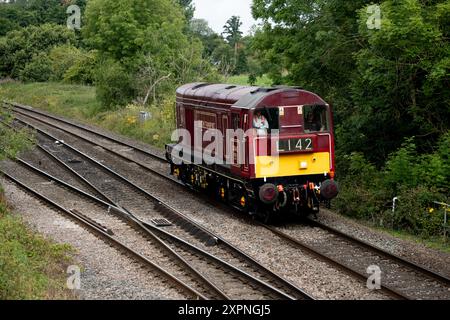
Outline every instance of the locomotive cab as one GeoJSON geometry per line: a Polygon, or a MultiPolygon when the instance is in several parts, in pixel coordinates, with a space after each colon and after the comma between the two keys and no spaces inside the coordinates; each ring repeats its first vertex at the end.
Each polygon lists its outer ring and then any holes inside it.
{"type": "Polygon", "coordinates": [[[254,169],[253,184],[255,189],[262,190],[259,195],[259,200],[267,207],[274,205],[279,210],[290,208],[297,212],[299,207],[305,208],[307,212],[318,212],[320,199],[327,201],[337,196],[337,186],[334,181],[334,171],[332,133],[331,111],[328,104],[311,104],[274,107],[264,107],[253,110],[253,130],[254,169]],[[260,128],[262,123],[267,125],[260,128]]]}

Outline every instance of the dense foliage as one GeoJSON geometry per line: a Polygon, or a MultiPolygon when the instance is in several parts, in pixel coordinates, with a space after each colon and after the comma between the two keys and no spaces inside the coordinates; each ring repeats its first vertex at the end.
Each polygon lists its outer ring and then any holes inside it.
{"type": "Polygon", "coordinates": [[[367,23],[370,18],[366,6],[372,2],[362,0],[345,2],[334,0],[312,1],[273,1],[255,0],[253,10],[256,17],[265,20],[264,27],[257,33],[254,47],[259,53],[260,60],[276,83],[289,83],[302,86],[318,93],[334,104],[338,127],[339,149],[343,154],[358,150],[378,165],[383,164],[388,155],[399,147],[405,137],[417,136],[419,147],[427,149],[449,129],[450,102],[449,77],[450,45],[448,41],[448,13],[450,9],[448,1],[429,1],[424,3],[414,0],[383,1],[381,5],[381,29],[369,29],[367,23]]]}
{"type": "Polygon", "coordinates": [[[19,78],[25,80],[48,80],[48,72],[49,62],[46,56],[53,47],[64,44],[73,44],[77,42],[73,31],[66,28],[68,27],[52,24],[44,24],[39,26],[31,26],[10,32],[4,37],[0,39],[0,55],[2,58],[0,61],[0,76],[5,77],[19,78]],[[41,77],[29,79],[28,76],[38,69],[42,69],[46,74],[41,77]],[[30,71],[25,71],[25,75],[23,73],[29,63],[33,64],[27,69],[33,69],[30,71]]]}
{"type": "Polygon", "coordinates": [[[211,67],[202,58],[202,44],[197,38],[190,37],[184,33],[186,22],[182,7],[169,0],[143,1],[122,0],[113,2],[105,0],[93,0],[88,3],[86,10],[86,24],[83,30],[83,34],[87,44],[98,51],[100,60],[97,83],[99,90],[99,97],[106,106],[128,102],[135,98],[139,98],[147,102],[149,96],[155,97],[154,89],[158,88],[160,94],[165,92],[165,84],[170,83],[169,89],[173,89],[174,85],[185,82],[208,78],[212,71],[211,67]],[[123,91],[120,85],[123,81],[123,91]]]}
{"type": "Polygon", "coordinates": [[[440,140],[435,152],[428,154],[418,154],[416,145],[412,139],[408,139],[399,150],[391,154],[384,168],[380,170],[366,160],[361,153],[352,153],[344,158],[346,165],[345,169],[346,175],[340,178],[342,192],[335,202],[336,207],[340,212],[353,217],[367,219],[378,225],[406,230],[412,233],[424,236],[439,235],[442,231],[444,211],[432,204],[436,201],[447,202],[450,188],[450,134],[446,134],[440,140]],[[397,198],[395,213],[393,212],[393,198],[397,198]]]}
{"type": "Polygon", "coordinates": [[[67,16],[66,12],[68,5],[77,4],[82,11],[86,4],[87,0],[67,0],[63,1],[59,0],[16,0],[6,4],[0,4],[0,36],[5,35],[11,31],[24,27],[49,23],[62,25],[66,25],[67,16]]]}
{"type": "Polygon", "coordinates": [[[392,206],[393,197],[399,197],[398,215],[393,218],[396,226],[408,229],[416,233],[439,234],[439,220],[442,225],[442,215],[437,219],[424,213],[434,200],[448,201],[449,193],[448,179],[450,142],[449,138],[450,114],[450,56],[449,31],[450,1],[383,0],[378,8],[371,7],[372,1],[360,0],[351,1],[327,0],[308,1],[290,0],[254,0],[253,15],[263,20],[263,27],[256,33],[253,47],[265,73],[269,73],[276,84],[295,84],[318,93],[334,105],[337,142],[337,165],[343,190],[336,204],[341,212],[359,217],[369,217],[381,225],[388,206],[392,206]],[[379,25],[375,15],[378,9],[380,13],[379,25]]]}

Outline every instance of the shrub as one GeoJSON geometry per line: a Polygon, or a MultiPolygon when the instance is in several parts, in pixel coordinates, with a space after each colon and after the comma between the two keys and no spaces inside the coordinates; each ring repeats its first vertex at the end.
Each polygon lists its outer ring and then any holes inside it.
{"type": "Polygon", "coordinates": [[[68,44],[56,47],[51,50],[49,56],[51,61],[52,71],[52,75],[51,80],[58,81],[63,81],[68,83],[85,84],[92,84],[94,81],[94,73],[96,61],[96,55],[94,51],[86,52],[71,45],[68,44]]]}
{"type": "Polygon", "coordinates": [[[394,215],[390,211],[388,215],[393,221],[392,225],[397,229],[404,230],[410,233],[424,237],[436,236],[442,233],[443,213],[439,210],[430,210],[432,207],[433,201],[445,201],[445,197],[442,195],[435,189],[421,185],[413,188],[406,186],[402,186],[399,191],[399,201],[394,215]]]}
{"type": "Polygon", "coordinates": [[[386,227],[394,227],[416,235],[427,237],[439,235],[442,231],[443,215],[438,211],[429,212],[429,208],[433,206],[433,201],[449,202],[448,194],[449,176],[450,134],[445,134],[441,141],[435,153],[424,155],[418,155],[412,139],[408,139],[399,150],[391,154],[384,170],[379,170],[364,158],[363,154],[357,153],[342,157],[341,161],[344,165],[345,176],[339,178],[341,186],[341,191],[334,204],[339,213],[361,219],[370,219],[374,224],[386,227]],[[394,197],[398,198],[395,214],[392,214],[392,202],[394,197]]]}
{"type": "Polygon", "coordinates": [[[97,97],[103,106],[107,109],[111,109],[119,105],[125,105],[131,101],[135,95],[135,92],[133,84],[133,78],[119,62],[116,62],[110,59],[100,63],[96,70],[96,91],[97,97]]]}
{"type": "Polygon", "coordinates": [[[35,55],[31,60],[20,73],[20,79],[24,81],[31,82],[45,82],[49,80],[52,76],[52,72],[51,61],[48,57],[46,53],[39,53],[35,55]]]}
{"type": "Polygon", "coordinates": [[[386,174],[385,179],[387,185],[392,187],[395,193],[399,186],[406,186],[413,187],[417,185],[418,179],[417,173],[418,156],[416,152],[416,147],[412,140],[413,139],[408,139],[402,146],[400,149],[392,154],[386,164],[386,168],[385,170],[386,174]]]}
{"type": "Polygon", "coordinates": [[[9,77],[16,78],[20,76],[26,65],[32,61],[37,54],[46,54],[55,46],[63,44],[76,42],[75,33],[64,26],[51,24],[45,24],[38,26],[31,26],[8,33],[4,39],[0,41],[0,73],[9,77]]]}
{"type": "Polygon", "coordinates": [[[50,51],[49,56],[51,61],[52,75],[51,80],[60,81],[64,79],[64,76],[68,69],[74,65],[80,59],[81,53],[79,49],[71,45],[66,44],[64,45],[55,47],[50,51]]]}
{"type": "Polygon", "coordinates": [[[346,168],[345,170],[346,174],[339,179],[341,189],[338,198],[334,201],[334,205],[339,212],[346,215],[360,219],[370,219],[374,223],[382,223],[382,218],[380,215],[386,205],[386,201],[389,197],[387,191],[382,187],[383,183],[383,175],[374,165],[367,161],[361,153],[354,153],[345,157],[346,168]]]}
{"type": "Polygon", "coordinates": [[[97,62],[97,53],[94,51],[90,51],[88,52],[83,52],[78,60],[68,69],[64,75],[64,82],[70,83],[85,84],[90,85],[94,84],[95,80],[95,74],[97,62]]]}

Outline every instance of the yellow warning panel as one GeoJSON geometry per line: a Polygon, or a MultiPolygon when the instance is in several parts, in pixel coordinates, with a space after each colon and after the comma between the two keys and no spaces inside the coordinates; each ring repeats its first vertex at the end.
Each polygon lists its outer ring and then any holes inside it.
{"type": "Polygon", "coordinates": [[[281,177],[288,176],[309,175],[329,173],[331,165],[330,160],[330,153],[326,152],[321,153],[301,154],[283,154],[278,157],[266,156],[260,156],[255,158],[255,170],[256,178],[260,178],[281,177]]]}

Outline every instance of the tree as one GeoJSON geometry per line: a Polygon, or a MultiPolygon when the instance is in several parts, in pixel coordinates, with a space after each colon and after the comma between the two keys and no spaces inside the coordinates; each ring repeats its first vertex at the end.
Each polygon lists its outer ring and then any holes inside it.
{"type": "Polygon", "coordinates": [[[37,24],[37,20],[35,14],[27,10],[22,6],[20,6],[14,3],[10,4],[0,4],[0,24],[2,27],[0,30],[0,36],[5,36],[8,32],[33,24],[37,24]]]}
{"type": "Polygon", "coordinates": [[[224,39],[218,34],[211,29],[207,21],[203,19],[193,19],[190,24],[190,32],[193,36],[198,38],[202,42],[204,49],[203,54],[206,59],[211,59],[214,64],[218,64],[218,62],[222,60],[220,56],[217,60],[217,57],[214,53],[219,46],[223,45],[227,45],[224,39]]]}
{"type": "MultiPolygon", "coordinates": [[[[85,26],[83,31],[87,44],[98,51],[100,58],[113,66],[115,71],[110,77],[116,78],[120,72],[125,72],[124,79],[143,79],[138,76],[150,60],[151,74],[157,74],[157,78],[171,74],[171,86],[177,85],[179,81],[192,81],[198,79],[197,75],[190,71],[199,69],[203,66],[202,53],[203,48],[199,40],[191,39],[184,33],[186,24],[184,14],[179,6],[173,6],[172,0],[120,0],[116,1],[102,0],[90,0],[87,5],[85,26]],[[186,60],[191,64],[186,66],[186,60]]],[[[106,101],[109,106],[117,97],[120,104],[135,99],[137,95],[146,96],[147,89],[143,95],[140,88],[148,88],[148,83],[140,85],[134,81],[125,85],[121,94],[106,90],[108,77],[100,76],[97,83],[106,89],[101,91],[102,101],[106,101]],[[104,98],[108,95],[113,95],[109,98],[104,98]]],[[[116,90],[121,90],[119,85],[116,90]]],[[[142,74],[150,74],[146,71],[142,74]]],[[[151,82],[153,78],[147,80],[151,82]]]]}
{"type": "Polygon", "coordinates": [[[373,1],[307,0],[254,0],[253,15],[263,21],[262,26],[255,34],[253,45],[256,56],[275,84],[286,84],[299,85],[306,89],[316,92],[334,105],[337,141],[338,160],[354,151],[363,152],[366,157],[381,167],[390,153],[398,149],[404,138],[414,135],[418,136],[417,145],[422,152],[431,150],[439,137],[449,129],[449,64],[448,21],[450,6],[447,1],[429,1],[409,0],[385,1],[381,3],[382,22],[380,30],[367,28],[368,15],[367,8],[373,1]]]}
{"type": "Polygon", "coordinates": [[[352,148],[357,148],[365,153],[369,159],[381,164],[389,153],[398,148],[405,137],[417,136],[416,142],[421,152],[431,151],[435,142],[450,129],[450,124],[450,46],[436,18],[427,13],[435,5],[425,6],[418,1],[404,0],[402,1],[384,1],[381,6],[382,13],[381,30],[370,30],[366,28],[367,10],[361,10],[359,32],[365,46],[355,54],[357,75],[352,81],[351,88],[354,111],[342,128],[351,134],[357,127],[360,133],[358,136],[346,137],[345,143],[352,148]],[[367,144],[368,139],[373,143],[367,144]]]}
{"type": "Polygon", "coordinates": [[[241,17],[233,16],[231,18],[227,20],[226,24],[224,26],[224,30],[222,34],[223,35],[225,35],[225,38],[232,47],[235,47],[239,42],[242,38],[243,33],[240,29],[242,25],[242,21],[241,23],[240,18],[241,17]]]}
{"type": "Polygon", "coordinates": [[[195,7],[191,0],[177,0],[184,12],[185,17],[187,21],[188,22],[192,21],[193,17],[194,17],[195,7]]]}
{"type": "Polygon", "coordinates": [[[55,46],[63,44],[76,44],[75,33],[64,26],[48,24],[37,26],[30,26],[16,31],[12,31],[5,37],[0,39],[0,75],[15,78],[20,78],[21,72],[32,59],[38,54],[46,54],[55,46]]]}
{"type": "Polygon", "coordinates": [[[238,62],[238,58],[239,42],[242,38],[243,33],[240,29],[242,25],[242,22],[240,21],[240,17],[236,16],[232,16],[231,18],[227,20],[226,24],[224,26],[224,30],[222,34],[226,37],[225,38],[230,46],[234,48],[234,66],[236,67],[238,62]]]}
{"type": "Polygon", "coordinates": [[[22,0],[18,1],[10,1],[10,3],[0,3],[0,24],[2,27],[0,30],[0,36],[6,35],[10,31],[16,30],[22,27],[26,27],[32,25],[39,25],[49,23],[65,25],[68,16],[66,12],[68,6],[74,4],[78,5],[83,13],[87,0],[22,0]]]}
{"type": "Polygon", "coordinates": [[[88,2],[85,15],[86,19],[83,31],[87,43],[104,55],[127,64],[135,64],[137,56],[141,55],[145,52],[159,52],[161,56],[166,51],[174,49],[187,40],[183,33],[184,17],[181,11],[174,8],[171,0],[156,0],[152,1],[140,0],[120,0],[116,1],[98,0],[93,0],[88,2]]]}

